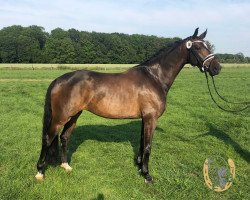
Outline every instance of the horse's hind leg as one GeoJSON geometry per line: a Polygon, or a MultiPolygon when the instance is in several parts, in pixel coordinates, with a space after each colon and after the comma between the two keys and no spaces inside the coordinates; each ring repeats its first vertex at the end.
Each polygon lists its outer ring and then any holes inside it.
{"type": "Polygon", "coordinates": [[[69,165],[67,161],[67,147],[69,138],[76,124],[76,122],[79,116],[81,115],[82,111],[79,111],[75,116],[71,117],[70,121],[65,124],[64,128],[60,137],[61,141],[61,159],[62,163],[61,166],[62,167],[67,171],[71,171],[72,169],[69,165]]]}
{"type": "Polygon", "coordinates": [[[61,125],[55,124],[52,123],[49,130],[48,134],[44,135],[42,139],[42,147],[39,159],[37,163],[37,168],[38,172],[36,176],[35,176],[37,180],[41,180],[44,178],[44,174],[45,170],[46,162],[48,154],[48,151],[54,151],[58,144],[57,142],[58,141],[56,137],[58,137],[58,132],[61,128],[61,125]],[[55,139],[56,141],[54,141],[55,139]]]}

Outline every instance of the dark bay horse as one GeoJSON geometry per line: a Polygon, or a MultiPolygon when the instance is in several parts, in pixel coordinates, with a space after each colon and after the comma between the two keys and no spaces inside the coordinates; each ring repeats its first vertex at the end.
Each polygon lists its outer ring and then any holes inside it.
{"type": "Polygon", "coordinates": [[[37,165],[38,172],[36,176],[38,180],[44,178],[45,168],[47,162],[57,157],[56,152],[58,145],[59,130],[63,127],[63,130],[60,136],[61,142],[61,155],[62,167],[68,170],[72,169],[67,162],[67,143],[79,117],[83,110],[87,110],[99,116],[115,119],[131,119],[142,118],[141,133],[141,141],[138,156],[136,159],[138,166],[142,174],[145,178],[145,182],[152,182],[152,178],[149,173],[148,165],[153,134],[158,118],[164,113],[166,106],[166,96],[176,77],[184,65],[188,63],[199,68],[202,72],[207,71],[212,76],[219,74],[221,68],[220,65],[208,49],[204,41],[207,31],[198,36],[198,27],[192,36],[174,43],[159,52],[150,59],[139,65],[131,68],[122,73],[102,73],[85,70],[74,71],[63,75],[54,80],[48,88],[45,100],[43,124],[42,145],[41,153],[37,165]]]}

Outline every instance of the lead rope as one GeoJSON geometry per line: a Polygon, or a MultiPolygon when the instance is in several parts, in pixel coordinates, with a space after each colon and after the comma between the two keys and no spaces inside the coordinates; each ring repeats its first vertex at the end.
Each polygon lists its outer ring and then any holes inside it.
{"type": "MultiPolygon", "coordinates": [[[[241,109],[236,110],[232,110],[226,109],[222,107],[217,103],[212,94],[210,87],[208,77],[206,69],[205,71],[205,75],[207,82],[207,84],[210,96],[211,96],[211,98],[217,106],[218,107],[222,110],[228,112],[236,113],[237,112],[241,112],[249,108],[249,105],[248,105],[241,109]]],[[[214,90],[216,91],[216,92],[220,98],[226,102],[230,103],[234,103],[229,101],[228,101],[218,93],[217,89],[214,90]]],[[[249,102],[236,102],[233,104],[247,104],[245,103],[249,104],[249,102]]],[[[214,79],[212,78],[213,79],[213,83],[214,83],[214,79]]],[[[216,88],[215,85],[213,86],[216,88]]]]}

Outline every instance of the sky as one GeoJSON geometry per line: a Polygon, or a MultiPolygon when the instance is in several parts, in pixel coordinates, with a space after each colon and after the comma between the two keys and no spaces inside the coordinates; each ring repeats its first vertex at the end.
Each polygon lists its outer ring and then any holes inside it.
{"type": "Polygon", "coordinates": [[[208,29],[208,33],[206,39],[215,45],[215,53],[237,53],[241,52],[246,56],[250,56],[250,0],[159,0],[70,0],[0,0],[0,29],[13,25],[20,25],[24,26],[35,25],[42,26],[48,32],[58,27],[62,28],[66,30],[74,28],[80,31],[84,31],[107,32],[107,33],[116,32],[130,34],[134,34],[155,35],[161,37],[175,37],[186,38],[194,33],[195,28],[199,27],[200,33],[208,29]]]}

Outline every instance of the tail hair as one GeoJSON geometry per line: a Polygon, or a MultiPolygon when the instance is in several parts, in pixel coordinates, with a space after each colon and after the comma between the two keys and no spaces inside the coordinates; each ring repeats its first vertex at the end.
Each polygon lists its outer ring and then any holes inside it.
{"type": "MultiPolygon", "coordinates": [[[[52,118],[51,99],[51,91],[53,88],[56,82],[56,80],[54,80],[49,86],[46,93],[44,109],[43,121],[43,125],[42,138],[43,142],[47,141],[47,135],[51,126],[52,118]]],[[[56,164],[58,160],[59,149],[58,138],[58,134],[54,139],[49,148],[47,153],[46,158],[47,163],[52,164],[56,164]]]]}

